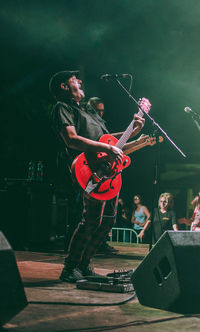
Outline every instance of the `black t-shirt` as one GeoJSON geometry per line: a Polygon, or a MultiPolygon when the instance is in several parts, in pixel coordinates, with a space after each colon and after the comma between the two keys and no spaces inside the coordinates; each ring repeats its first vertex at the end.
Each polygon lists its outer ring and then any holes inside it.
{"type": "Polygon", "coordinates": [[[173,225],[176,224],[176,216],[175,211],[171,209],[164,213],[161,212],[159,208],[156,208],[154,211],[153,224],[153,236],[154,242],[158,241],[158,240],[163,233],[168,230],[173,230],[173,225]]]}
{"type": "MultiPolygon", "coordinates": [[[[108,133],[104,120],[98,115],[96,111],[89,107],[80,106],[73,100],[69,100],[69,103],[62,102],[58,102],[55,106],[52,113],[53,126],[56,132],[58,137],[60,137],[60,132],[63,126],[74,126],[78,135],[79,135],[92,140],[98,141],[102,135],[108,133]]],[[[81,153],[81,151],[69,149],[70,153],[73,157],[81,153]]],[[[66,148],[64,142],[60,142],[60,146],[62,150],[66,148]]]]}
{"type": "Polygon", "coordinates": [[[68,126],[74,126],[78,135],[85,137],[92,140],[98,141],[101,136],[108,133],[104,120],[91,108],[83,105],[79,105],[73,100],[69,100],[66,102],[59,101],[54,107],[52,111],[52,125],[56,134],[57,140],[57,147],[58,151],[57,158],[57,182],[60,186],[65,187],[72,180],[69,180],[70,176],[70,170],[71,164],[76,156],[82,152],[80,151],[71,149],[66,146],[61,137],[60,134],[62,128],[68,126]]]}

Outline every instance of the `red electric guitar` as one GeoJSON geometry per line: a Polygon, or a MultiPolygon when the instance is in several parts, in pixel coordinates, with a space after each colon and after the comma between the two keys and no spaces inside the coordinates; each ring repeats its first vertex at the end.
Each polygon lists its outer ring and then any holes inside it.
{"type": "MultiPolygon", "coordinates": [[[[72,164],[72,174],[73,178],[85,192],[87,194],[95,199],[104,201],[105,200],[109,200],[115,197],[120,191],[122,182],[121,177],[122,170],[128,167],[131,161],[129,157],[125,155],[123,157],[122,163],[118,163],[111,161],[108,155],[102,151],[98,153],[82,153],[75,158],[72,164]]],[[[99,141],[108,144],[115,145],[119,148],[122,149],[131,135],[133,130],[135,120],[133,120],[128,127],[119,140],[117,140],[114,136],[107,134],[102,136],[99,141]]],[[[137,114],[141,117],[144,114],[141,109],[147,112],[149,112],[151,105],[148,99],[143,98],[139,100],[139,104],[141,108],[137,114]]]]}

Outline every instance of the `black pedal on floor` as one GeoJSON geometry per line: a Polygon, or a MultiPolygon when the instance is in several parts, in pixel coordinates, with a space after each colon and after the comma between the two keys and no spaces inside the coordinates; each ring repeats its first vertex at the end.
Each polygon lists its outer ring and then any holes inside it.
{"type": "Polygon", "coordinates": [[[132,274],[134,273],[134,269],[128,270],[122,270],[124,269],[116,271],[115,271],[111,273],[109,273],[106,275],[107,277],[120,278],[131,278],[132,274]]]}
{"type": "Polygon", "coordinates": [[[112,273],[107,274],[107,276],[102,276],[95,277],[97,276],[91,276],[87,277],[87,280],[81,280],[77,282],[77,288],[82,289],[101,291],[111,292],[122,293],[131,292],[135,290],[131,281],[131,277],[133,273],[133,270],[125,271],[126,270],[121,270],[119,271],[115,271],[112,273]]]}

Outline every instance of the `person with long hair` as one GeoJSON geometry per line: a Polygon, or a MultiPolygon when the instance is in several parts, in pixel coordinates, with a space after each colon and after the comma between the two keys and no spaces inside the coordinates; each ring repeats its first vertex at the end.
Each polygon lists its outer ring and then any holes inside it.
{"type": "Polygon", "coordinates": [[[190,230],[193,231],[200,231],[200,196],[197,196],[197,199],[195,201],[195,207],[191,218],[181,218],[177,221],[180,223],[183,223],[190,226],[190,230]]]}
{"type": "Polygon", "coordinates": [[[150,214],[150,213],[147,207],[142,204],[142,199],[140,195],[134,195],[133,200],[133,209],[131,221],[133,225],[133,228],[136,232],[137,233],[139,238],[145,240],[144,236],[144,232],[143,230],[145,225],[148,224],[149,224],[150,214]]]}
{"type": "Polygon", "coordinates": [[[173,207],[174,207],[174,202],[173,195],[170,193],[165,192],[160,195],[158,202],[158,208],[154,208],[153,222],[152,229],[153,241],[154,243],[158,241],[158,240],[165,231],[170,230],[178,231],[178,226],[176,220],[176,214],[173,207]]]}
{"type": "Polygon", "coordinates": [[[200,197],[200,192],[198,192],[198,193],[195,197],[191,202],[192,205],[196,207],[199,201],[200,197]]]}
{"type": "Polygon", "coordinates": [[[200,196],[199,196],[196,202],[196,206],[193,212],[193,214],[191,218],[191,231],[200,231],[200,196]]]}

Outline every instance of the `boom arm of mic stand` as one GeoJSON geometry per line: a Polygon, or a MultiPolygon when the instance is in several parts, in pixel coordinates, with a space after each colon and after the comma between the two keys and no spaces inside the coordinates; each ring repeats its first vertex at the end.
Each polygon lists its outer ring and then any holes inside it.
{"type": "MultiPolygon", "coordinates": [[[[168,135],[160,126],[145,110],[143,110],[137,101],[123,85],[119,80],[118,78],[115,78],[115,80],[118,84],[128,95],[130,99],[134,101],[142,112],[146,114],[147,117],[151,120],[153,125],[157,127],[162,133],[165,137],[175,148],[185,159],[186,157],[186,156],[182,151],[174,142],[168,135]]],[[[200,127],[199,125],[199,129],[200,131],[200,127]]]]}

